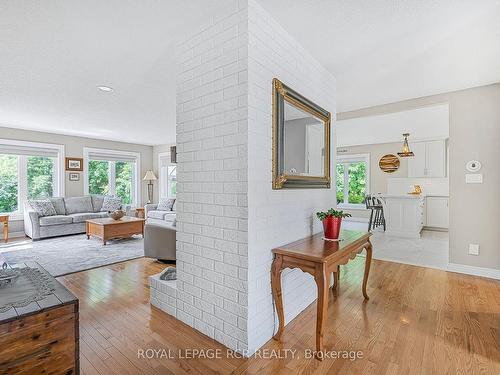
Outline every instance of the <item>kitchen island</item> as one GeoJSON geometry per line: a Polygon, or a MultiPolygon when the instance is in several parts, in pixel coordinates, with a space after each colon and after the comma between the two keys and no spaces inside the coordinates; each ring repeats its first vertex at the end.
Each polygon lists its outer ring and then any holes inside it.
{"type": "Polygon", "coordinates": [[[377,196],[382,202],[386,224],[386,235],[391,236],[409,238],[420,238],[420,233],[423,227],[424,219],[424,211],[425,197],[421,195],[411,195],[413,194],[399,195],[381,194],[377,196]]]}

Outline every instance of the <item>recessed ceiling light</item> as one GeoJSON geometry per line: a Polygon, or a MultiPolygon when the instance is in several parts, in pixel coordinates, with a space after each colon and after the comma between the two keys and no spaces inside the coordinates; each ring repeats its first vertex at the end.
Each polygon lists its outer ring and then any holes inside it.
{"type": "Polygon", "coordinates": [[[114,91],[113,88],[106,86],[98,86],[98,89],[105,92],[112,92],[114,91]]]}

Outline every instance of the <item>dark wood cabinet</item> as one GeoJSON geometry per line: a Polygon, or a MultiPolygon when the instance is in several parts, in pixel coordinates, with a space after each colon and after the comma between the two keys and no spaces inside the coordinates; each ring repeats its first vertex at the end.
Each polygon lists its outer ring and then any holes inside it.
{"type": "MultiPolygon", "coordinates": [[[[6,311],[0,313],[0,374],[79,374],[79,308],[78,299],[61,284],[36,263],[31,262],[15,267],[24,266],[37,268],[49,278],[55,287],[52,294],[46,295],[44,299],[33,302],[23,307],[13,307],[6,311]]],[[[2,289],[0,289],[0,303],[2,300],[2,289]]]]}

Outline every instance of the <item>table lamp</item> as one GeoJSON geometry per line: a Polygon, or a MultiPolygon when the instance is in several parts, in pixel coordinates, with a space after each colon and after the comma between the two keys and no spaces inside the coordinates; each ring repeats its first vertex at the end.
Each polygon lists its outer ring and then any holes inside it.
{"type": "Polygon", "coordinates": [[[146,203],[152,203],[153,197],[153,182],[151,181],[157,180],[157,178],[152,170],[148,170],[145,175],[143,179],[144,181],[148,181],[148,202],[146,203]]]}

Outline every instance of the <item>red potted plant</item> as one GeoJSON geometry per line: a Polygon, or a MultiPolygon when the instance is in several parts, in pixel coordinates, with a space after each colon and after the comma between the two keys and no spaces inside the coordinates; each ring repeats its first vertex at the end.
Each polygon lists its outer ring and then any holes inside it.
{"type": "Polygon", "coordinates": [[[351,216],[351,214],[340,211],[331,208],[325,212],[317,212],[316,215],[321,222],[322,220],[324,232],[324,238],[328,240],[336,240],[339,238],[341,226],[342,218],[349,217],[351,216]]]}

